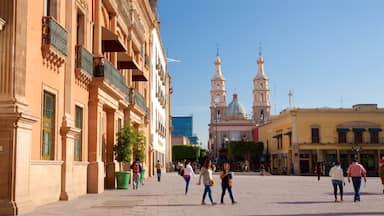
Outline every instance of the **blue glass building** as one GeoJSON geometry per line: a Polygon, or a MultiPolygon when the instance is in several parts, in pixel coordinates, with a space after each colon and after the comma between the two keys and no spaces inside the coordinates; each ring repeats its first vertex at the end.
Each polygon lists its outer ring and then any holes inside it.
{"type": "Polygon", "coordinates": [[[193,117],[192,115],[188,115],[186,116],[173,116],[172,119],[172,125],[173,127],[172,136],[182,136],[191,137],[193,133],[193,117]]]}

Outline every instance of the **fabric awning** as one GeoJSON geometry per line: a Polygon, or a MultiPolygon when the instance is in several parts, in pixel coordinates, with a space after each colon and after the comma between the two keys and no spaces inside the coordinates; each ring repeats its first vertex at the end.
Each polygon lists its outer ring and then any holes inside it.
{"type": "Polygon", "coordinates": [[[117,35],[104,27],[102,27],[102,52],[126,52],[127,50],[123,43],[120,40],[117,35]]]}
{"type": "Polygon", "coordinates": [[[336,128],[337,132],[347,132],[351,129],[347,128],[337,128],[337,130],[336,128]]]}
{"type": "Polygon", "coordinates": [[[127,53],[123,52],[119,52],[117,55],[117,68],[120,69],[138,69],[139,67],[139,66],[135,60],[127,53]]]}
{"type": "Polygon", "coordinates": [[[369,128],[368,131],[373,132],[379,132],[383,130],[380,128],[369,128]]]}
{"type": "Polygon", "coordinates": [[[365,130],[365,128],[352,128],[352,131],[355,132],[364,132],[365,130]]]}

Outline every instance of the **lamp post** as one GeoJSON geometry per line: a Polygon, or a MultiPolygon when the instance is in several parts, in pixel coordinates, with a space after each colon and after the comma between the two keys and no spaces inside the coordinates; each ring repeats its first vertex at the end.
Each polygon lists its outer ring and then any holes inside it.
{"type": "Polygon", "coordinates": [[[218,114],[217,107],[217,103],[215,103],[215,157],[217,157],[218,147],[218,114]]]}

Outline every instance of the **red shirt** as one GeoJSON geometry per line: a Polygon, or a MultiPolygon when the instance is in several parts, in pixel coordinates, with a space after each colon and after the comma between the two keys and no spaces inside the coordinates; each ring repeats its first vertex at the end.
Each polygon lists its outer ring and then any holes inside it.
{"type": "Polygon", "coordinates": [[[348,176],[357,177],[365,176],[366,174],[366,169],[360,164],[356,162],[352,164],[351,164],[348,169],[347,172],[350,175],[348,176]]]}

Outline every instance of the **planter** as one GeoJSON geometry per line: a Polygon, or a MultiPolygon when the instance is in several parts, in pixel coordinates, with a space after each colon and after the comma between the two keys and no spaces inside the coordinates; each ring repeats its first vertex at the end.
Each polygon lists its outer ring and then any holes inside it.
{"type": "Polygon", "coordinates": [[[121,171],[119,172],[115,172],[115,174],[117,181],[117,189],[128,189],[130,177],[130,172],[128,171],[121,171]]]}
{"type": "Polygon", "coordinates": [[[144,179],[145,169],[142,169],[141,173],[140,174],[140,182],[143,186],[144,185],[144,181],[145,177],[144,179]]]}

